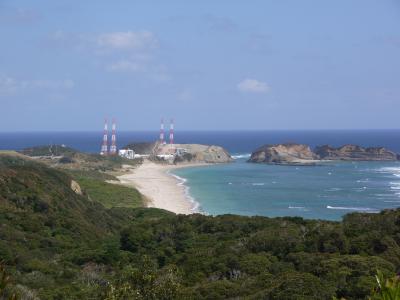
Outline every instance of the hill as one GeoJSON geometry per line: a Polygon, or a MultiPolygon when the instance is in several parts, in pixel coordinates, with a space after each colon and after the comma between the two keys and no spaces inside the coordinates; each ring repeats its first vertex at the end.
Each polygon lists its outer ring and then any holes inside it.
{"type": "Polygon", "coordinates": [[[51,166],[64,169],[75,170],[85,170],[105,172],[120,170],[123,164],[135,166],[141,162],[140,160],[130,160],[117,155],[109,156],[103,156],[99,154],[81,152],[81,151],[61,145],[46,145],[42,146],[37,146],[21,150],[19,153],[51,166]]]}
{"type": "Polygon", "coordinates": [[[123,149],[129,149],[133,150],[136,154],[145,155],[152,155],[154,151],[158,144],[158,142],[132,142],[123,147],[123,149]]]}
{"type": "Polygon", "coordinates": [[[349,299],[365,299],[375,285],[375,276],[377,269],[390,276],[400,269],[400,211],[384,211],[379,214],[352,214],[345,216],[343,222],[334,222],[296,218],[247,217],[228,215],[214,217],[201,215],[175,215],[162,210],[137,208],[115,208],[113,202],[109,202],[109,209],[87,195],[83,186],[81,193],[71,188],[73,177],[65,172],[39,163],[14,156],[2,155],[0,161],[0,260],[5,260],[7,272],[14,279],[7,292],[15,291],[26,299],[309,299],[330,299],[334,296],[349,299]]]}

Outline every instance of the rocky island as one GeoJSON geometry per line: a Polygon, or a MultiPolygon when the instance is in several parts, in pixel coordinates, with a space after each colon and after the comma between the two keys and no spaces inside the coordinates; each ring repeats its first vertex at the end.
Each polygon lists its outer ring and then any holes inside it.
{"type": "Polygon", "coordinates": [[[370,147],[366,148],[356,145],[349,144],[337,148],[327,145],[319,146],[315,148],[315,152],[321,159],[326,160],[335,160],[358,161],[393,161],[399,159],[396,153],[385,148],[381,147],[370,147]]]}
{"type": "Polygon", "coordinates": [[[285,144],[265,145],[259,148],[253,152],[248,162],[263,163],[279,164],[300,165],[304,165],[315,164],[319,158],[315,153],[313,153],[309,146],[303,144],[287,143],[285,144]]]}
{"type": "Polygon", "coordinates": [[[123,148],[132,150],[139,156],[143,156],[155,162],[167,162],[172,164],[197,163],[201,164],[202,163],[225,163],[232,162],[233,159],[227,150],[219,146],[213,145],[191,144],[165,144],[158,142],[152,143],[131,143],[123,148]]]}
{"type": "Polygon", "coordinates": [[[285,143],[287,144],[264,145],[253,152],[248,162],[293,165],[314,165],[319,162],[324,161],[342,160],[343,161],[393,161],[398,160],[399,156],[398,154],[383,147],[362,147],[358,145],[352,145],[350,144],[335,148],[329,145],[317,146],[313,152],[308,145],[292,143],[285,143]]]}

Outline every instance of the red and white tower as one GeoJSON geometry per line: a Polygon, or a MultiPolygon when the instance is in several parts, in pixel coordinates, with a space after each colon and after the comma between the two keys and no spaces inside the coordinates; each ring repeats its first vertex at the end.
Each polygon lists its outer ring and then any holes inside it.
{"type": "Polygon", "coordinates": [[[112,133],[111,140],[110,153],[111,155],[115,155],[117,154],[116,137],[116,123],[115,119],[113,119],[112,124],[112,133]]]}
{"type": "Polygon", "coordinates": [[[165,136],[164,123],[164,119],[161,119],[160,130],[160,142],[161,144],[165,144],[165,136]]]}
{"type": "Polygon", "coordinates": [[[172,119],[171,118],[170,125],[169,138],[170,144],[174,144],[174,120],[172,119]]]}
{"type": "Polygon", "coordinates": [[[107,119],[105,119],[104,128],[103,141],[100,154],[103,155],[107,155],[108,153],[108,124],[107,119]]]}

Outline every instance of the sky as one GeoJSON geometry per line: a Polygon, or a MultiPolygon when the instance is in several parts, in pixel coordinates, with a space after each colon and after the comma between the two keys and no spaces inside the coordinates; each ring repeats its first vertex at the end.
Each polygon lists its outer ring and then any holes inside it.
{"type": "Polygon", "coordinates": [[[81,131],[102,130],[104,118],[116,118],[119,130],[157,130],[161,119],[174,118],[176,130],[355,129],[367,129],[400,128],[400,1],[396,0],[242,0],[142,0],[90,0],[84,1],[72,0],[0,0],[0,131],[81,131]]]}

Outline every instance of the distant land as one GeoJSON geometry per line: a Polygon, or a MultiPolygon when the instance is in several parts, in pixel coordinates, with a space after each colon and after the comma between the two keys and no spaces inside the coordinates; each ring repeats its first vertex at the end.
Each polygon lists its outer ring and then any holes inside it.
{"type": "Polygon", "coordinates": [[[249,162],[282,164],[289,165],[311,165],[323,161],[396,161],[399,159],[399,155],[392,151],[388,150],[383,147],[364,147],[357,145],[351,145],[351,144],[338,147],[334,147],[327,145],[317,146],[313,152],[308,145],[291,143],[285,143],[287,144],[265,145],[259,148],[252,153],[249,162]]]}

